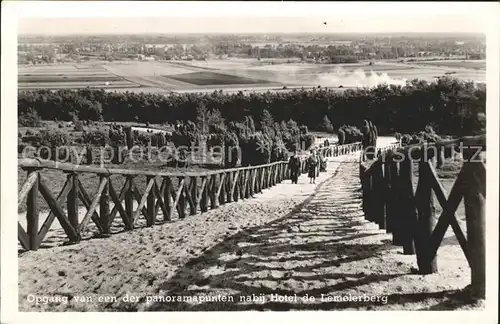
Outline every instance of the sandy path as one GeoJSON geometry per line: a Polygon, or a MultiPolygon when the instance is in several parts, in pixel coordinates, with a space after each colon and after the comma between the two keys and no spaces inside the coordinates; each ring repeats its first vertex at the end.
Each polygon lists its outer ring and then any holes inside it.
{"type": "Polygon", "coordinates": [[[424,309],[441,309],[462,307],[460,290],[469,283],[469,268],[454,238],[448,236],[438,254],[440,273],[427,276],[413,275],[409,269],[416,265],[415,256],[401,255],[401,248],[390,245],[392,237],[371,223],[366,222],[360,208],[359,186],[356,181],[357,165],[352,163],[342,163],[334,176],[328,179],[316,188],[315,193],[292,213],[279,220],[241,232],[206,252],[186,265],[172,278],[165,280],[160,286],[159,296],[233,296],[235,302],[177,303],[154,299],[138,308],[157,311],[176,310],[204,311],[209,310],[326,310],[339,309],[348,310],[395,309],[403,310],[424,309]],[[332,299],[336,296],[378,296],[379,301],[363,301],[339,302],[332,299]],[[276,301],[275,293],[281,296],[299,296],[293,301],[276,301]],[[239,297],[258,296],[261,300],[249,303],[241,302],[239,297]],[[301,297],[305,295],[316,297],[314,301],[302,302],[301,297]]]}

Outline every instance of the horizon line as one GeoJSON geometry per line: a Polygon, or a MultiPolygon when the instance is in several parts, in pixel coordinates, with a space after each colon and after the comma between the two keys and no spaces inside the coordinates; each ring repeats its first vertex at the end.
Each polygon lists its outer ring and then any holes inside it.
{"type": "Polygon", "coordinates": [[[303,34],[328,35],[357,35],[361,34],[382,35],[389,35],[394,34],[398,35],[431,34],[475,35],[485,35],[485,32],[473,31],[463,31],[459,32],[449,31],[415,31],[397,32],[399,31],[389,32],[360,31],[354,32],[298,32],[266,32],[256,31],[254,32],[210,32],[206,33],[198,32],[135,32],[126,33],[128,32],[118,33],[84,33],[86,32],[70,34],[47,34],[25,33],[18,33],[19,36],[43,36],[47,37],[54,36],[87,36],[91,35],[108,36],[120,36],[143,35],[159,36],[176,35],[249,35],[256,34],[279,35],[299,35],[303,34]]]}

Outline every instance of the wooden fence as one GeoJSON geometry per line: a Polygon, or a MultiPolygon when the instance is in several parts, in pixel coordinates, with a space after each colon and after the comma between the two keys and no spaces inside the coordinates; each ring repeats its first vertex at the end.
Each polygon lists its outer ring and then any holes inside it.
{"type": "Polygon", "coordinates": [[[360,174],[363,209],[367,220],[374,222],[393,236],[393,245],[403,246],[403,253],[409,255],[416,254],[419,273],[426,274],[437,272],[437,251],[450,225],[469,263],[472,278],[471,287],[474,295],[484,298],[485,280],[485,192],[486,174],[484,162],[476,156],[479,150],[486,151],[486,142],[485,135],[442,142],[432,145],[422,144],[393,149],[382,154],[369,166],[360,158],[360,174]],[[453,156],[454,147],[462,142],[463,164],[449,195],[439,181],[436,170],[436,161],[440,167],[447,158],[453,156]],[[465,206],[467,239],[460,226],[455,214],[463,197],[465,206]],[[414,162],[418,162],[418,183],[415,191],[413,186],[414,162]],[[441,206],[443,211],[437,219],[435,213],[435,199],[441,206]]]}
{"type": "MultiPolygon", "coordinates": [[[[147,226],[152,226],[157,223],[159,210],[163,215],[163,221],[170,221],[175,215],[180,219],[216,208],[224,204],[248,198],[289,178],[288,161],[281,161],[263,165],[202,172],[157,172],[102,168],[49,161],[41,161],[34,159],[21,159],[18,164],[29,173],[19,192],[18,205],[27,202],[27,226],[26,231],[18,221],[18,239],[23,248],[37,251],[56,218],[59,222],[70,242],[78,242],[92,220],[101,235],[109,235],[111,227],[119,215],[126,230],[133,230],[141,216],[145,218],[147,226]],[[55,197],[42,173],[43,169],[58,170],[66,174],[67,179],[60,193],[55,197]],[[92,173],[100,178],[96,194],[92,198],[86,191],[79,178],[82,173],[92,173]],[[50,212],[40,229],[38,197],[41,194],[49,207],[50,212]],[[116,191],[111,179],[112,175],[126,178],[124,184],[120,191],[116,191]],[[147,180],[144,192],[140,192],[136,184],[139,175],[147,180]],[[82,220],[79,219],[79,201],[87,210],[82,220]],[[114,207],[110,210],[110,202],[114,203],[114,207]],[[139,205],[134,210],[134,201],[139,205]]],[[[347,145],[319,148],[321,153],[328,157],[353,153],[361,148],[359,142],[347,145]]],[[[302,173],[306,172],[304,163],[302,163],[302,173]]]]}

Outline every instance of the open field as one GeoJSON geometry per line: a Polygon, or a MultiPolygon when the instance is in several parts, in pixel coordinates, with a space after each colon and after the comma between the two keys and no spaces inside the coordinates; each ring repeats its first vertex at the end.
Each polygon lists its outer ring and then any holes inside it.
{"type": "Polygon", "coordinates": [[[442,67],[458,68],[463,69],[486,70],[486,60],[477,60],[472,61],[468,60],[467,61],[463,60],[437,60],[435,61],[427,61],[417,62],[416,64],[422,65],[426,65],[442,67]]]}
{"type": "Polygon", "coordinates": [[[47,65],[25,66],[18,68],[18,88],[22,90],[37,89],[37,88],[48,89],[58,89],[63,88],[74,89],[91,87],[90,88],[114,89],[119,88],[137,88],[141,85],[128,81],[126,78],[112,74],[105,69],[102,64],[89,63],[87,64],[53,64],[47,65]]]}
{"type": "Polygon", "coordinates": [[[320,64],[280,61],[258,61],[254,59],[226,59],[219,60],[171,62],[172,61],[131,61],[101,62],[97,61],[75,64],[56,64],[19,67],[18,89],[30,89],[43,88],[47,89],[68,88],[100,88],[111,91],[131,91],[155,93],[184,92],[209,92],[222,89],[226,92],[245,91],[275,91],[303,87],[307,88],[320,86],[342,90],[354,87],[375,86],[383,83],[404,85],[407,80],[418,79],[432,81],[441,76],[448,75],[464,80],[472,80],[485,83],[485,61],[430,61],[406,63],[394,62],[366,62],[354,64],[320,64]]]}
{"type": "Polygon", "coordinates": [[[176,75],[174,76],[170,76],[172,79],[193,84],[198,85],[229,85],[250,84],[269,83],[264,80],[259,80],[241,77],[234,75],[230,75],[206,71],[204,72],[196,72],[176,75]]]}

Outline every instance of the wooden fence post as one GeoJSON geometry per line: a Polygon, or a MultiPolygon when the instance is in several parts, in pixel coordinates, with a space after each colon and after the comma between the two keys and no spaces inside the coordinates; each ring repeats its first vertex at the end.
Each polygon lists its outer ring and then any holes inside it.
{"type": "Polygon", "coordinates": [[[240,193],[239,192],[239,184],[241,180],[242,176],[242,171],[236,170],[238,171],[234,171],[234,177],[232,181],[231,193],[233,198],[233,201],[238,202],[239,200],[240,193]]]}
{"type": "Polygon", "coordinates": [[[445,159],[445,148],[444,146],[440,146],[441,147],[438,147],[437,165],[437,168],[441,168],[443,166],[445,159]]]}
{"type": "Polygon", "coordinates": [[[485,298],[486,252],[485,232],[486,184],[486,171],[483,163],[477,158],[471,159],[476,152],[473,150],[464,149],[464,163],[463,167],[464,177],[464,181],[463,185],[467,232],[467,243],[468,253],[471,263],[471,293],[472,297],[481,299],[485,298]]]}
{"type": "Polygon", "coordinates": [[[399,163],[393,158],[395,157],[391,155],[389,164],[390,184],[390,191],[387,208],[387,233],[392,233],[393,237],[393,243],[394,245],[395,226],[395,222],[398,215],[398,211],[399,203],[398,199],[400,192],[399,193],[400,188],[399,169],[399,163]]]}
{"type": "Polygon", "coordinates": [[[432,187],[432,179],[433,175],[429,167],[434,167],[434,157],[428,157],[428,146],[425,144],[421,152],[421,159],[419,163],[419,179],[416,198],[418,215],[417,224],[416,243],[417,261],[419,269],[419,273],[423,274],[438,273],[437,262],[437,256],[430,260],[430,238],[435,226],[437,222],[435,215],[435,200],[432,187]]]}
{"type": "Polygon", "coordinates": [[[385,229],[385,214],[384,191],[385,187],[384,183],[383,170],[382,160],[379,159],[373,163],[372,167],[374,167],[373,174],[374,182],[375,184],[373,193],[374,197],[372,206],[374,215],[374,221],[379,225],[379,229],[385,229]]]}
{"type": "MultiPolygon", "coordinates": [[[[147,194],[147,203],[146,201],[147,207],[147,226],[153,226],[156,222],[156,217],[155,198],[154,191],[152,188],[147,194]]],[[[154,176],[147,176],[146,179],[146,186],[148,186],[151,180],[152,181],[156,181],[154,176]]]]}
{"type": "Polygon", "coordinates": [[[171,220],[171,216],[173,212],[173,203],[172,199],[175,199],[175,197],[172,197],[171,191],[172,187],[171,178],[167,176],[168,177],[164,177],[165,184],[164,188],[163,197],[164,204],[168,214],[164,215],[164,219],[169,221],[171,220]]]}
{"type": "Polygon", "coordinates": [[[93,164],[93,160],[94,158],[92,148],[91,146],[87,146],[86,149],[86,163],[87,165],[91,165],[93,164]]]}
{"type": "Polygon", "coordinates": [[[133,147],[134,143],[132,128],[131,127],[127,127],[125,128],[126,140],[127,146],[129,150],[133,147]]]}
{"type": "Polygon", "coordinates": [[[110,221],[109,198],[109,176],[105,175],[101,175],[100,177],[100,181],[106,181],[106,183],[100,197],[100,206],[99,221],[101,224],[103,230],[102,234],[106,235],[110,233],[110,221]]]}
{"type": "Polygon", "coordinates": [[[225,186],[226,190],[225,189],[226,195],[226,202],[229,203],[233,201],[233,196],[232,191],[231,191],[234,179],[234,175],[233,177],[234,172],[230,171],[226,173],[226,182],[225,186]]]}
{"type": "Polygon", "coordinates": [[[367,220],[371,222],[375,221],[374,220],[373,215],[373,202],[374,196],[373,198],[374,187],[373,174],[373,170],[370,166],[365,173],[366,188],[367,196],[365,200],[366,209],[365,218],[367,220]]]}
{"type": "Polygon", "coordinates": [[[178,186],[179,186],[178,190],[180,189],[180,193],[178,201],[177,208],[179,216],[179,219],[184,219],[186,216],[186,201],[185,197],[184,188],[180,188],[180,186],[186,186],[185,182],[184,177],[178,177],[178,186]]]}
{"type": "Polygon", "coordinates": [[[411,255],[415,254],[415,233],[417,224],[417,220],[415,198],[413,187],[413,162],[410,154],[406,154],[400,164],[400,169],[398,190],[398,194],[396,195],[397,203],[395,209],[395,214],[397,211],[397,217],[393,218],[394,223],[393,242],[394,245],[403,245],[403,253],[406,255],[411,255]]]}
{"type": "Polygon", "coordinates": [[[71,187],[70,191],[67,198],[67,206],[68,218],[69,222],[74,229],[78,229],[79,224],[78,201],[78,191],[79,193],[78,183],[79,179],[78,174],[79,173],[73,172],[67,174],[67,178],[71,187]]]}
{"type": "MultiPolygon", "coordinates": [[[[193,177],[195,176],[191,177],[190,178],[191,193],[190,194],[193,201],[193,208],[190,209],[190,215],[194,215],[197,214],[198,208],[198,204],[197,200],[198,194],[198,184],[197,177],[193,177]]],[[[205,176],[202,180],[202,184],[203,182],[206,177],[205,176]]],[[[205,182],[205,186],[207,185],[205,182]]]]}
{"type": "Polygon", "coordinates": [[[134,218],[133,220],[134,214],[133,206],[134,196],[134,192],[132,184],[133,184],[133,176],[127,176],[126,179],[125,203],[125,207],[126,215],[129,220],[129,222],[130,226],[126,226],[124,230],[132,230],[134,226],[134,218]]]}
{"type": "Polygon", "coordinates": [[[208,211],[208,187],[207,178],[206,176],[202,176],[202,182],[205,182],[206,185],[205,186],[200,194],[201,194],[200,207],[201,213],[208,211]]]}
{"type": "Polygon", "coordinates": [[[384,195],[385,211],[384,209],[386,224],[386,232],[391,234],[391,218],[390,220],[391,215],[391,211],[393,200],[392,180],[391,168],[393,163],[392,158],[392,151],[388,151],[387,153],[383,155],[384,175],[384,195]]]}
{"type": "Polygon", "coordinates": [[[219,205],[221,205],[225,204],[226,200],[226,188],[227,178],[229,177],[229,173],[222,173],[220,176],[220,182],[219,186],[221,186],[220,192],[219,195],[219,205]]]}
{"type": "Polygon", "coordinates": [[[251,193],[250,191],[250,187],[252,174],[252,170],[250,169],[245,171],[245,175],[243,184],[243,188],[244,198],[246,199],[250,198],[251,193]]]}
{"type": "Polygon", "coordinates": [[[368,182],[367,179],[368,179],[368,175],[366,174],[367,168],[366,170],[366,166],[361,163],[359,165],[359,170],[362,189],[362,209],[364,213],[365,217],[365,219],[367,218],[368,204],[367,205],[369,192],[368,182]]]}
{"type": "Polygon", "coordinates": [[[214,209],[218,207],[217,203],[218,203],[217,191],[218,187],[216,181],[217,177],[215,174],[210,176],[209,177],[210,180],[207,182],[211,185],[206,189],[209,191],[210,197],[210,208],[213,209],[214,209]]]}
{"type": "Polygon", "coordinates": [[[34,183],[29,191],[27,198],[27,214],[26,212],[27,220],[27,233],[29,240],[29,250],[35,251],[38,250],[38,235],[39,213],[39,208],[38,204],[40,176],[37,169],[28,169],[28,178],[32,173],[36,173],[36,178],[34,183]]]}

